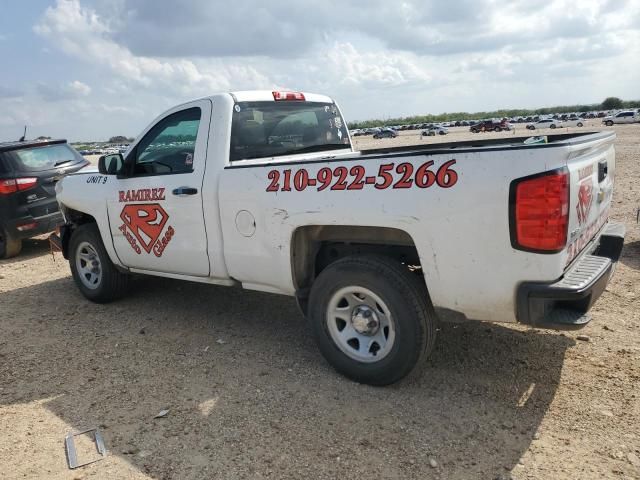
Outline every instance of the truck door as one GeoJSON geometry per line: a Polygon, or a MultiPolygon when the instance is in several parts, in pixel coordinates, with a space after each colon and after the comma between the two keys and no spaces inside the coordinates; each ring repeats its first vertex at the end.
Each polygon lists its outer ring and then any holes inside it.
{"type": "Polygon", "coordinates": [[[144,270],[195,276],[208,276],[210,271],[205,225],[203,215],[202,190],[212,105],[210,100],[199,100],[173,109],[150,127],[127,155],[123,172],[117,181],[117,187],[108,200],[107,206],[114,247],[121,262],[128,267],[144,270]]]}

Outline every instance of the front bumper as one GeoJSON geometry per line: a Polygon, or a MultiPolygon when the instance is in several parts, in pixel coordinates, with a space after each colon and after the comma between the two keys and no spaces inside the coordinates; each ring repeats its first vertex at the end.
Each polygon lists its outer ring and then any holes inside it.
{"type": "Polygon", "coordinates": [[[519,322],[535,327],[563,330],[579,329],[585,326],[591,319],[587,313],[603,292],[608,284],[621,253],[624,241],[625,225],[610,223],[605,228],[591,254],[584,255],[559,279],[553,283],[526,282],[520,285],[517,292],[517,317],[519,322]]]}

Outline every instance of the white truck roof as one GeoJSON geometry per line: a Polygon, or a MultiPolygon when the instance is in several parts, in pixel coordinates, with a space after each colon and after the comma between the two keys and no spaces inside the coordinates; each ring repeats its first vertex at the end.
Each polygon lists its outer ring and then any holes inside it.
{"type": "Polygon", "coordinates": [[[231,96],[238,102],[275,101],[274,96],[274,92],[303,94],[305,101],[323,103],[336,103],[330,96],[306,92],[295,92],[291,90],[251,90],[249,91],[218,92],[211,95],[188,101],[171,108],[171,110],[178,108],[194,101],[208,99],[212,100],[217,97],[226,96],[231,96]]]}
{"type": "MultiPolygon", "coordinates": [[[[279,91],[283,93],[294,92],[291,90],[254,90],[250,91],[245,91],[229,92],[236,100],[240,102],[263,101],[274,101],[274,91],[279,91]]],[[[301,93],[306,101],[326,103],[334,103],[333,99],[325,95],[306,92],[295,92],[296,93],[301,93]]]]}

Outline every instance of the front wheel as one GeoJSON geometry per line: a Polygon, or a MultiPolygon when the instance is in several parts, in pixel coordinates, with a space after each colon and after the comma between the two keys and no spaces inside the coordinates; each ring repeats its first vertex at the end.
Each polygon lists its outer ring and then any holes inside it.
{"type": "Polygon", "coordinates": [[[555,124],[551,124],[550,127],[551,129],[555,129],[556,127],[556,125],[555,124]]]}
{"type": "Polygon", "coordinates": [[[434,345],[436,333],[436,318],[424,283],[404,265],[390,258],[373,255],[354,255],[339,260],[328,266],[318,277],[313,285],[309,301],[309,318],[318,347],[325,358],[337,371],[358,382],[373,385],[389,385],[408,375],[421,360],[429,355],[434,345]]]}
{"type": "Polygon", "coordinates": [[[79,226],[74,232],[70,240],[69,251],[69,262],[73,278],[81,293],[88,299],[97,303],[107,303],[117,299],[124,295],[128,284],[129,276],[118,271],[110,259],[105,249],[97,225],[90,223],[79,226]]]}
{"type": "Polygon", "coordinates": [[[583,123],[582,122],[578,122],[577,125],[577,127],[583,127],[583,123]]]}
{"type": "Polygon", "coordinates": [[[502,127],[496,126],[494,129],[495,132],[501,132],[502,129],[500,128],[502,127]]]}
{"type": "Polygon", "coordinates": [[[613,122],[612,121],[609,121],[605,122],[606,126],[613,126],[613,122]]]}

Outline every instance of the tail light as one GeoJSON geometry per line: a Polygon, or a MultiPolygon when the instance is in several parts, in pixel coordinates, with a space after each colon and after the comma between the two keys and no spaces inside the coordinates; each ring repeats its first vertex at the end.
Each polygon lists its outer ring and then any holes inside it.
{"type": "Polygon", "coordinates": [[[567,236],[569,217],[569,175],[567,169],[562,169],[512,181],[510,195],[510,219],[511,241],[513,248],[540,253],[556,253],[565,248],[567,241],[567,236]]]}
{"type": "Polygon", "coordinates": [[[273,91],[272,93],[275,101],[305,101],[305,97],[303,93],[299,92],[274,91],[273,91]]]}
{"type": "Polygon", "coordinates": [[[26,178],[8,179],[0,180],[0,195],[6,195],[20,191],[27,190],[36,186],[38,178],[33,177],[24,177],[26,178]]]}

